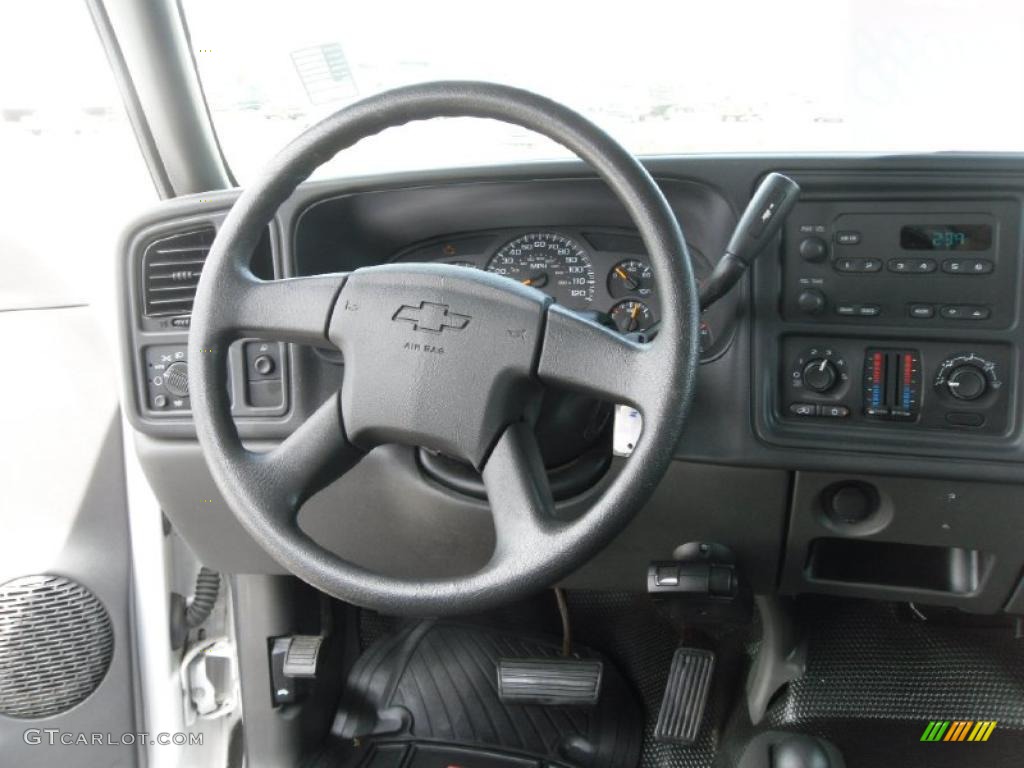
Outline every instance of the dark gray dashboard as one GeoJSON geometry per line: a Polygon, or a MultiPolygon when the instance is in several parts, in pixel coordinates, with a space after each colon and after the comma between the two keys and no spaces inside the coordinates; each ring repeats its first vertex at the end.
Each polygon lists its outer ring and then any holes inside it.
{"type": "MultiPolygon", "coordinates": [[[[919,156],[911,157],[711,157],[658,159],[648,163],[681,222],[700,276],[712,269],[757,181],[772,169],[790,174],[804,190],[781,240],[756,262],[750,278],[707,313],[708,335],[695,406],[665,487],[610,550],[576,577],[581,585],[642,587],[643,565],[688,540],[721,540],[740,552],[756,588],[907,597],[994,611],[1006,604],[1024,566],[1024,516],[1008,511],[1024,509],[1024,436],[1020,414],[1022,211],[1024,207],[1024,161],[1010,157],[919,156]],[[948,253],[907,252],[899,240],[900,222],[908,226],[990,226],[994,236],[986,249],[948,253]],[[936,383],[942,364],[966,352],[993,366],[999,381],[970,401],[953,396],[946,380],[936,383]],[[899,562],[917,556],[925,573],[872,584],[851,564],[866,557],[899,562]],[[833,516],[834,487],[870,485],[873,508],[865,520],[844,521],[833,516]],[[818,393],[801,379],[809,359],[840,362],[834,382],[818,393]],[[865,378],[873,360],[914,382],[911,394],[884,376],[873,395],[865,378]],[[953,259],[976,274],[950,272],[953,259]],[[969,574],[954,583],[942,575],[952,571],[969,574]]],[[[483,269],[503,245],[528,232],[554,232],[575,238],[586,249],[597,275],[596,308],[606,311],[616,302],[605,286],[610,269],[627,258],[642,258],[625,213],[604,187],[575,163],[457,171],[304,184],[281,210],[270,229],[260,263],[265,277],[343,271],[391,260],[465,260],[483,269]]],[[[274,570],[270,561],[242,536],[227,510],[200,509],[191,496],[216,493],[199,455],[185,397],[177,408],[155,407],[152,362],[184,348],[188,328],[178,316],[148,317],[147,247],[166,236],[219,224],[235,192],[168,202],[132,224],[122,240],[122,328],[128,416],[136,430],[145,469],[169,515],[204,554],[229,570],[274,570]]],[[[444,528],[466,551],[465,568],[485,558],[490,539],[485,506],[421,478],[416,460],[396,447],[373,457],[355,478],[332,486],[310,503],[309,526],[341,553],[405,569],[397,543],[384,541],[385,526],[409,531],[420,514],[446,520],[444,528]],[[344,507],[363,522],[372,515],[374,484],[398,486],[418,495],[413,515],[396,495],[375,529],[358,540],[330,521],[344,507]]],[[[255,444],[284,437],[341,382],[342,364],[331,351],[272,345],[252,340],[233,351],[231,383],[239,432],[255,444]],[[254,365],[261,353],[272,357],[271,373],[254,365]]],[[[419,542],[411,533],[399,540],[415,551],[424,576],[451,569],[444,537],[419,542]]]]}

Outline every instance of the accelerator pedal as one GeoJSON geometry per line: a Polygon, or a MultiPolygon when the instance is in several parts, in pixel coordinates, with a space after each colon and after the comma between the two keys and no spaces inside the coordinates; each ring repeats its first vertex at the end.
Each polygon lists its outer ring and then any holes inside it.
{"type": "Polygon", "coordinates": [[[699,732],[710,691],[715,662],[715,653],[706,650],[680,647],[674,653],[654,734],[657,742],[688,745],[694,743],[699,732]]]}
{"type": "Polygon", "coordinates": [[[503,702],[517,704],[536,704],[546,706],[566,706],[591,707],[597,704],[600,695],[603,672],[602,661],[564,658],[513,659],[500,658],[497,665],[499,698],[503,702]]]}

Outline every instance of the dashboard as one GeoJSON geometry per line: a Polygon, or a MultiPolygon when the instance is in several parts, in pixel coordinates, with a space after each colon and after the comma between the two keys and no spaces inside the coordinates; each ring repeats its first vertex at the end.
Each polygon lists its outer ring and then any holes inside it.
{"type": "MultiPolygon", "coordinates": [[[[662,158],[647,163],[682,225],[698,280],[712,272],[755,186],[771,170],[792,176],[803,191],[781,234],[755,261],[747,277],[701,317],[701,360],[695,403],[672,467],[647,508],[603,555],[571,579],[571,586],[642,589],[648,561],[670,557],[674,547],[692,541],[721,542],[735,552],[754,590],[913,599],[990,613],[1024,602],[1024,449],[1021,300],[1024,263],[1024,163],[1018,158],[951,156],[809,158],[751,157],[662,158]]],[[[561,304],[633,335],[655,334],[661,313],[643,243],[615,198],[579,164],[566,163],[465,170],[304,184],[281,209],[254,256],[253,270],[262,277],[310,275],[396,261],[445,263],[488,270],[546,292],[561,304]]],[[[189,293],[199,271],[174,263],[174,254],[189,253],[200,262],[237,191],[166,203],[132,224],[121,241],[122,331],[126,408],[146,473],[166,511],[205,558],[225,570],[276,572],[277,568],[240,530],[228,511],[217,517],[191,497],[218,498],[194,438],[186,382],[189,293]]],[[[410,576],[439,577],[486,562],[492,540],[486,509],[467,480],[440,481],[430,458],[397,446],[373,451],[355,471],[311,500],[302,514],[308,533],[357,563],[410,576]],[[335,523],[340,508],[373,522],[362,539],[335,523]],[[424,515],[435,521],[428,536],[415,523],[424,515]],[[453,545],[467,552],[463,562],[450,562],[453,545]]],[[[254,446],[281,440],[341,384],[345,363],[336,353],[248,338],[231,349],[230,388],[238,432],[254,446]]],[[[566,516],[583,507],[621,460],[608,457],[560,504],[566,516]]]]}

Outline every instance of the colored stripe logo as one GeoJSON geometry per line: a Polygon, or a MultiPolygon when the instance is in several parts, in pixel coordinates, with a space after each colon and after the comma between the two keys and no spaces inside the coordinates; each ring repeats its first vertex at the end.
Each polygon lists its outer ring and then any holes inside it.
{"type": "Polygon", "coordinates": [[[997,721],[930,721],[920,738],[922,742],[936,742],[940,741],[951,742],[980,742],[987,741],[997,725],[997,721]]]}

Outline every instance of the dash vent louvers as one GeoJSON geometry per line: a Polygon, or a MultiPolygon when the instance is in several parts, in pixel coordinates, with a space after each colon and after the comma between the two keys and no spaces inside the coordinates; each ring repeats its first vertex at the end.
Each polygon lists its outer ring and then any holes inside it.
{"type": "Polygon", "coordinates": [[[216,233],[212,226],[206,226],[170,235],[153,241],[147,245],[142,257],[145,315],[149,317],[164,317],[190,314],[196,291],[198,280],[216,233]]]}

